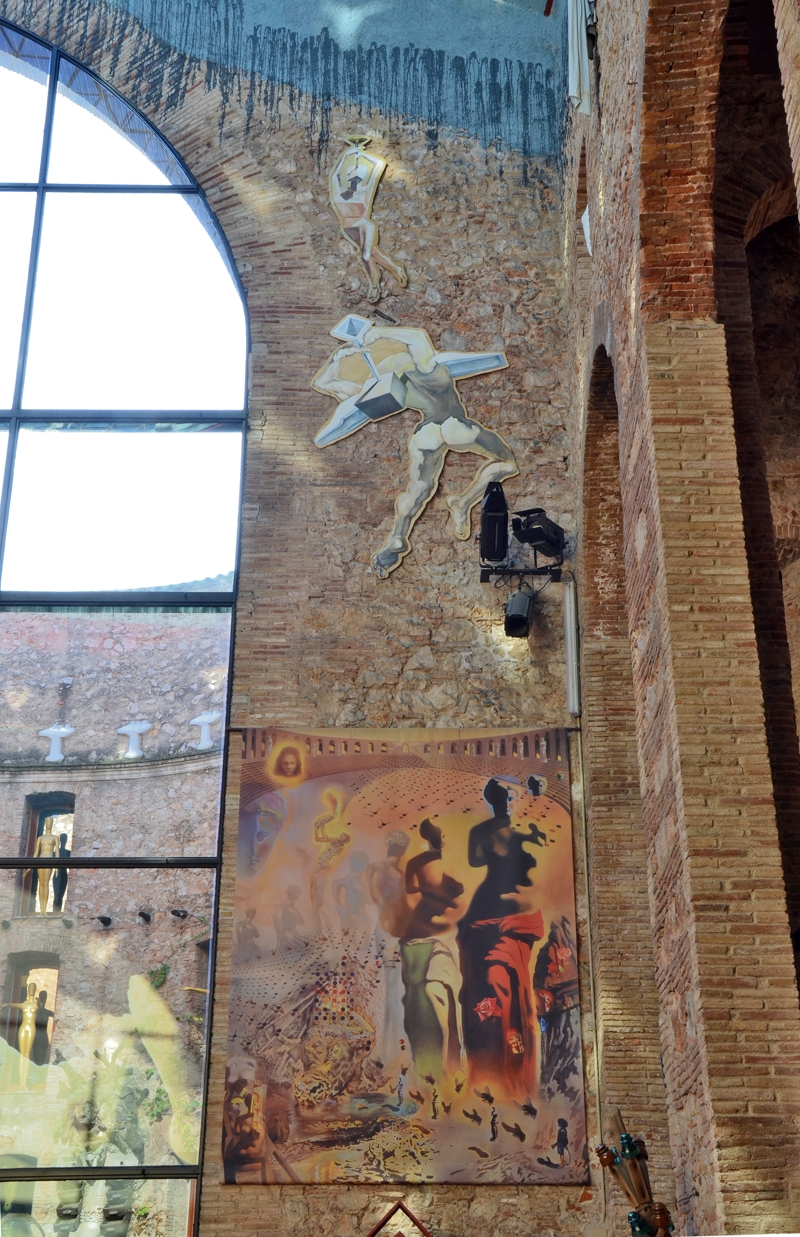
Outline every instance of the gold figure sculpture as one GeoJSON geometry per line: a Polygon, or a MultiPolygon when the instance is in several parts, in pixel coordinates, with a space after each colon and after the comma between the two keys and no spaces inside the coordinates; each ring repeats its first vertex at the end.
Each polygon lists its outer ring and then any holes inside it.
{"type": "MultiPolygon", "coordinates": [[[[60,851],[60,839],[53,835],[53,818],[49,817],[45,821],[43,833],[36,840],[32,858],[37,859],[58,858],[60,851]]],[[[50,884],[54,869],[40,867],[37,871],[39,913],[46,914],[49,897],[50,884]]],[[[24,871],[24,875],[33,870],[29,868],[24,871]]]]}
{"type": "Polygon", "coordinates": [[[346,137],[347,147],[330,175],[330,200],[332,208],[338,219],[344,236],[357,252],[366,274],[369,286],[368,301],[373,304],[380,300],[382,291],[382,269],[389,272],[402,289],[407,285],[407,276],[404,268],[379,248],[379,226],[371,219],[371,211],[379,183],[387,166],[386,161],[365,149],[372,139],[364,134],[346,137]]]}
{"type": "Polygon", "coordinates": [[[36,1019],[39,1012],[39,1003],[36,997],[37,988],[35,983],[28,983],[26,1001],[5,1003],[0,1008],[20,1009],[22,1016],[17,1037],[17,1046],[19,1054],[19,1071],[21,1088],[26,1088],[33,1046],[36,1035],[36,1019]]]}

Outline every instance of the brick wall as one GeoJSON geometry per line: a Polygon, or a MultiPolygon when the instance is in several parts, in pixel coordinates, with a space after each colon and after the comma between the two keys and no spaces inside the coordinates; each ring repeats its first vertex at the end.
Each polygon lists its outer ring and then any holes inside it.
{"type": "MultiPolygon", "coordinates": [[[[620,575],[612,572],[605,595],[586,586],[587,774],[590,814],[590,877],[596,945],[601,1099],[644,1119],[648,1105],[663,1190],[668,1190],[653,1033],[656,1007],[643,952],[630,981],[613,934],[621,906],[636,906],[640,924],[623,926],[631,950],[645,938],[643,885],[647,883],[665,1097],[680,1232],[795,1231],[798,1208],[797,1128],[800,1025],[789,944],[745,543],[728,365],[714,282],[714,184],[716,107],[726,5],[600,3],[599,70],[592,118],[578,118],[567,137],[562,202],[558,167],[482,149],[460,133],[442,132],[434,152],[419,127],[373,114],[376,146],[391,162],[376,211],[385,244],[409,267],[409,290],[387,295],[380,309],[407,324],[424,326],[444,347],[507,348],[510,369],[463,385],[468,408],[508,436],[522,471],[508,487],[511,499],[534,497],[574,534],[592,362],[599,342],[614,363],[620,471],[597,387],[588,432],[584,564],[591,564],[622,536],[630,661],[626,661],[620,575]],[[590,260],[575,226],[579,157],[583,144],[593,243],[590,260]],[[642,1005],[630,1022],[614,1010],[635,981],[642,1005]],[[630,861],[610,852],[616,838],[628,838],[630,861]],[[612,674],[616,712],[611,718],[603,688],[612,674]]],[[[4,12],[84,59],[136,100],[188,160],[226,232],[247,289],[252,331],[250,434],[233,721],[320,725],[481,725],[565,722],[559,602],[555,589],[541,607],[532,644],[511,645],[500,636],[500,597],[476,582],[474,544],[453,541],[441,496],[417,524],[413,554],[388,582],[375,581],[368,562],[387,529],[411,423],[406,413],[321,453],[311,439],[332,408],[308,383],[331,347],[327,331],[345,312],[365,309],[364,285],[327,206],[325,177],[336,149],[310,146],[307,102],[284,97],[273,114],[253,109],[206,66],[179,58],[117,9],[5,0],[4,12]]],[[[202,1226],[209,1235],[236,1225],[241,1232],[363,1234],[398,1194],[394,1189],[282,1187],[267,1191],[218,1186],[219,1118],[230,944],[236,762],[231,768],[202,1226]]],[[[451,1234],[576,1233],[602,1214],[595,1185],[588,1190],[433,1188],[403,1193],[433,1231],[451,1234]]],[[[779,0],[778,17],[791,146],[798,164],[797,76],[789,0],[779,0]]],[[[443,494],[464,484],[473,463],[462,457],[446,465],[443,494]]],[[[332,139],[352,130],[353,116],[335,107],[329,116],[332,139]]],[[[587,907],[579,909],[584,961],[587,907]]]]}
{"type": "MultiPolygon", "coordinates": [[[[588,300],[573,338],[573,400],[584,401],[595,345],[603,341],[614,361],[619,408],[622,516],[639,761],[670,1134],[681,1227],[688,1233],[796,1228],[797,1186],[790,1154],[774,1168],[763,1160],[763,1139],[796,1140],[795,1097],[782,1082],[798,1048],[798,1021],[748,576],[724,334],[715,324],[713,204],[716,110],[725,4],[695,12],[689,5],[651,5],[647,17],[601,4],[599,111],[572,140],[573,159],[583,139],[587,149],[588,193],[596,241],[588,300]]],[[[591,735],[587,716],[587,785],[592,785],[591,735]]],[[[594,553],[588,524],[581,553],[594,553]]]]}
{"type": "MultiPolygon", "coordinates": [[[[597,989],[598,1081],[609,1139],[612,1135],[608,1117],[617,1103],[623,1108],[628,1128],[648,1139],[650,1170],[658,1196],[674,1210],[675,1191],[668,1134],[664,1082],[660,1060],[658,996],[655,981],[647,879],[647,862],[639,785],[634,696],[626,606],[619,461],[619,425],[612,364],[602,345],[595,354],[589,385],[579,569],[586,784],[592,912],[592,933],[597,989]]],[[[613,1190],[613,1231],[622,1231],[629,1205],[620,1191],[613,1190]]]]}

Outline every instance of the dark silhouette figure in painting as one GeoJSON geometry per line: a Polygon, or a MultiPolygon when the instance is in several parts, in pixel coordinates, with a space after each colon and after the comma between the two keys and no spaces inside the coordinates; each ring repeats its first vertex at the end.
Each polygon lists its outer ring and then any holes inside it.
{"type": "Polygon", "coordinates": [[[559,1117],[557,1124],[558,1128],[556,1140],[551,1146],[558,1153],[560,1162],[557,1164],[550,1160],[549,1156],[542,1158],[537,1158],[537,1163],[543,1166],[554,1169],[563,1168],[571,1164],[571,1153],[569,1147],[569,1139],[568,1120],[559,1117]]]}
{"type": "Polygon", "coordinates": [[[459,1012],[456,997],[461,978],[450,950],[436,937],[449,926],[441,919],[446,911],[455,907],[464,889],[463,885],[443,870],[443,837],[440,829],[425,818],[418,832],[430,849],[411,858],[406,865],[405,888],[407,895],[420,895],[400,944],[403,985],[404,1025],[417,1072],[420,1076],[427,1073],[440,1078],[445,1069],[459,1069],[461,1062],[461,1040],[459,1012]]]}
{"type": "Polygon", "coordinates": [[[551,1098],[560,1092],[572,1100],[577,1096],[580,1084],[580,1024],[577,955],[576,942],[568,919],[563,917],[559,922],[552,922],[546,943],[539,950],[533,974],[535,1004],[541,1032],[541,1061],[540,1082],[543,1093],[551,1098]]]}
{"type": "Polygon", "coordinates": [[[509,791],[493,777],[485,785],[483,795],[493,815],[470,829],[468,856],[470,866],[488,869],[457,929],[462,977],[461,996],[464,1044],[473,1077],[492,1078],[507,1091],[530,1095],[535,1084],[535,1054],[533,997],[529,971],[532,947],[544,935],[541,913],[521,911],[519,906],[532,882],[529,875],[537,861],[526,848],[527,843],[542,845],[547,837],[533,824],[526,833],[512,828],[509,810],[509,791]]]}

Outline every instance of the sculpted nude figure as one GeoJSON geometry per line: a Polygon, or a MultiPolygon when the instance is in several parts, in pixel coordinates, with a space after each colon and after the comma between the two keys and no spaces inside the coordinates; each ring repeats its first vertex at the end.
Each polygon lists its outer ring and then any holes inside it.
{"type": "MultiPolygon", "coordinates": [[[[386,578],[410,551],[409,532],[436,491],[448,450],[473,453],[485,459],[465,491],[446,498],[456,537],[465,541],[470,535],[470,511],[482,498],[488,484],[517,475],[518,469],[512,450],[500,435],[470,418],[456,385],[458,379],[506,367],[504,353],[437,352],[424,329],[370,326],[365,320],[350,318],[350,322],[365,324],[352,343],[339,348],[315,377],[311,386],[340,400],[336,411],[314,440],[322,448],[350,434],[375,417],[358,406],[369,407],[370,390],[378,377],[396,374],[405,389],[403,407],[412,408],[422,415],[409,440],[409,484],[396,500],[394,524],[382,548],[373,556],[373,567],[379,577],[386,578]]],[[[391,406],[390,414],[401,409],[391,406]]]]}
{"type": "MultiPolygon", "coordinates": [[[[60,839],[53,835],[53,819],[48,817],[45,821],[44,831],[36,840],[32,858],[37,859],[44,859],[58,857],[60,850],[60,839]]],[[[50,882],[54,869],[40,868],[37,871],[39,913],[44,914],[47,909],[50,887],[50,882]]],[[[26,869],[25,873],[29,872],[33,869],[26,869]]]]}
{"type": "Polygon", "coordinates": [[[33,1045],[36,1035],[36,1018],[39,1011],[39,1003],[36,997],[36,983],[28,983],[26,999],[21,1002],[5,1003],[1,1008],[9,1008],[21,1010],[21,1020],[17,1036],[17,1047],[20,1055],[19,1066],[20,1086],[26,1088],[33,1045]]]}
{"type": "Polygon", "coordinates": [[[367,136],[356,135],[345,139],[349,144],[330,175],[330,200],[332,208],[338,219],[344,236],[356,250],[366,273],[369,286],[368,299],[370,303],[379,302],[381,295],[381,267],[389,272],[402,289],[408,283],[404,267],[392,259],[379,248],[379,227],[371,220],[371,212],[378,185],[387,165],[383,159],[365,150],[371,139],[367,136]]]}

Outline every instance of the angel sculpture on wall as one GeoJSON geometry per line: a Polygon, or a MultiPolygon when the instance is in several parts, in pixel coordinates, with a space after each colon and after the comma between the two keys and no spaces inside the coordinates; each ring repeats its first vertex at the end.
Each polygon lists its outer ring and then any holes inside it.
{"type": "Polygon", "coordinates": [[[395,522],[384,544],[371,559],[377,576],[386,578],[410,551],[410,531],[435,492],[448,450],[473,453],[485,458],[465,491],[446,498],[456,537],[465,541],[470,535],[470,513],[491,481],[501,481],[519,473],[512,450],[501,436],[469,417],[456,385],[461,379],[506,368],[507,360],[503,352],[475,353],[436,351],[425,329],[394,326],[379,327],[356,315],[349,315],[329,333],[343,342],[313,379],[312,388],[340,400],[335,412],[315,436],[315,444],[323,449],[370,423],[410,407],[422,415],[409,440],[409,482],[395,502],[395,522]]]}
{"type": "Polygon", "coordinates": [[[401,288],[406,287],[407,277],[404,267],[396,262],[380,249],[378,225],[370,218],[376,192],[387,165],[385,160],[365,149],[372,139],[364,135],[353,135],[345,139],[347,147],[330,175],[330,202],[345,237],[356,250],[366,273],[369,286],[368,297],[369,303],[376,303],[381,299],[382,268],[389,272],[401,288]]]}

